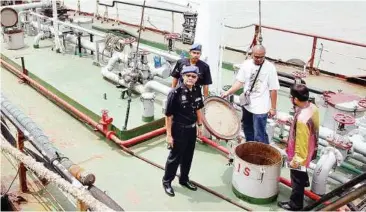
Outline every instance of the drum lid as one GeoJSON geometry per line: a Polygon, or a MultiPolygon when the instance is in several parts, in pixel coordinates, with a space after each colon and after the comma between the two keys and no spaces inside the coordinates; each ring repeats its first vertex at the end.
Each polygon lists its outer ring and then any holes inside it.
{"type": "Polygon", "coordinates": [[[16,11],[14,9],[10,8],[3,8],[1,11],[1,25],[4,27],[12,27],[16,25],[17,25],[18,21],[18,15],[16,11]]]}
{"type": "Polygon", "coordinates": [[[220,139],[227,140],[231,140],[237,137],[240,131],[240,125],[241,121],[240,120],[237,112],[235,108],[226,100],[222,98],[216,96],[212,96],[207,98],[204,102],[203,115],[203,123],[207,130],[213,135],[220,139]]]}

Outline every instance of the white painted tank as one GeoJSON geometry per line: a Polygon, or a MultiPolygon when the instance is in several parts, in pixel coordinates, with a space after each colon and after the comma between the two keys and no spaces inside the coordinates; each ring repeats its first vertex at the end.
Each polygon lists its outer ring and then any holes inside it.
{"type": "Polygon", "coordinates": [[[23,48],[25,46],[24,39],[24,31],[19,29],[12,29],[14,30],[9,30],[5,32],[4,33],[4,47],[7,49],[11,50],[15,50],[23,48]]]}
{"type": "MultiPolygon", "coordinates": [[[[326,107],[326,111],[324,115],[324,119],[322,125],[324,127],[334,130],[338,127],[337,122],[335,122],[334,117],[335,114],[340,113],[353,116],[353,117],[358,118],[362,117],[366,110],[366,108],[361,107],[357,104],[361,99],[361,97],[352,94],[338,93],[327,93],[324,95],[324,99],[326,107]]],[[[352,130],[355,126],[350,125],[346,125],[345,127],[346,131],[348,131],[352,130]]]]}
{"type": "Polygon", "coordinates": [[[280,152],[272,146],[258,142],[246,142],[236,146],[234,154],[234,167],[232,179],[232,188],[235,195],[240,198],[251,203],[258,204],[266,204],[276,200],[279,192],[279,180],[282,163],[282,158],[280,152]]]}
{"type": "Polygon", "coordinates": [[[150,92],[145,92],[147,93],[142,93],[140,98],[142,102],[143,112],[142,116],[142,120],[145,122],[149,122],[154,120],[154,106],[155,94],[150,92]]]}

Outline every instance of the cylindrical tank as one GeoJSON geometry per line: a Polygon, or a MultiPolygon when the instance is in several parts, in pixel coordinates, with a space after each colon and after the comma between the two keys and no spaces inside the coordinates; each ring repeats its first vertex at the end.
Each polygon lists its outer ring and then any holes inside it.
{"type": "MultiPolygon", "coordinates": [[[[340,113],[353,116],[353,117],[358,118],[362,117],[366,110],[366,108],[365,108],[358,106],[358,103],[361,99],[361,97],[352,94],[338,93],[327,93],[325,94],[324,95],[324,99],[326,107],[326,111],[324,115],[324,119],[322,125],[324,127],[334,130],[337,128],[337,123],[334,119],[334,115],[338,113],[340,113]]],[[[348,132],[356,127],[355,126],[347,125],[346,124],[345,128],[347,132],[348,132]]]]}
{"type": "Polygon", "coordinates": [[[24,39],[24,31],[19,29],[12,29],[14,30],[9,30],[5,32],[4,33],[5,48],[11,50],[15,50],[23,48],[25,46],[24,39]]]}
{"type": "Polygon", "coordinates": [[[251,203],[258,204],[264,204],[272,202],[276,200],[279,192],[279,180],[282,163],[282,158],[280,152],[272,146],[258,142],[246,142],[236,146],[234,154],[234,165],[232,181],[232,188],[235,195],[240,198],[251,203]]]}
{"type": "Polygon", "coordinates": [[[141,94],[141,99],[143,108],[142,119],[145,122],[150,122],[154,120],[154,106],[155,94],[153,93],[147,92],[141,94]]]}

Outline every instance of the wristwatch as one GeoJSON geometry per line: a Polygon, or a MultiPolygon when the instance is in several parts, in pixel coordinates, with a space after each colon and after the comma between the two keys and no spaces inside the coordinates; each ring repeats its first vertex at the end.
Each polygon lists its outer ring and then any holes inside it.
{"type": "Polygon", "coordinates": [[[202,125],[202,123],[198,124],[197,124],[200,128],[202,125]]]}

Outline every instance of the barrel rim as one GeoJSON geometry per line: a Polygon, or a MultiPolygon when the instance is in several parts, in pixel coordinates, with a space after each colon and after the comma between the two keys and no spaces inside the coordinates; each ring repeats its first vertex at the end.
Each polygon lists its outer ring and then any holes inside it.
{"type": "Polygon", "coordinates": [[[244,162],[250,164],[254,166],[269,167],[277,166],[278,164],[282,164],[283,162],[283,158],[281,152],[277,149],[268,144],[264,144],[260,142],[252,141],[246,141],[248,142],[241,143],[236,146],[233,152],[234,152],[234,157],[242,162],[244,162]],[[261,165],[252,163],[244,160],[237,155],[236,151],[239,146],[251,143],[254,142],[255,142],[260,145],[268,145],[271,149],[275,150],[276,153],[280,156],[280,160],[276,163],[268,165],[261,165]]]}

